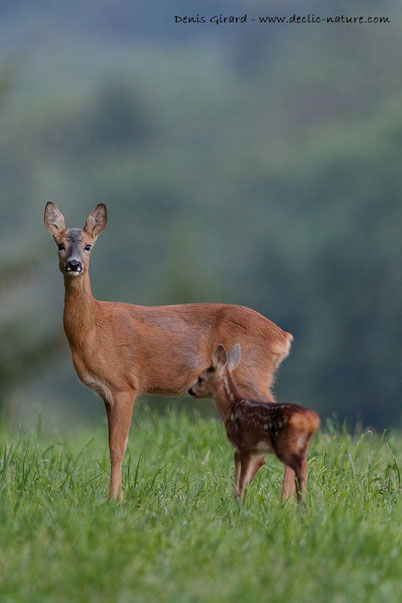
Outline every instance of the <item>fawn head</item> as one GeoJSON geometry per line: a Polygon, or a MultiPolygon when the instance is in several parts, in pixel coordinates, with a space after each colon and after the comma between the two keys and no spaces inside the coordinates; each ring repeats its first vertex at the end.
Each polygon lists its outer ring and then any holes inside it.
{"type": "Polygon", "coordinates": [[[65,224],[65,220],[63,215],[54,203],[48,202],[45,208],[44,220],[46,228],[53,237],[58,247],[59,261],[59,267],[63,275],[70,277],[76,277],[83,274],[88,270],[90,253],[98,235],[102,232],[106,225],[107,221],[107,215],[106,206],[102,203],[98,204],[89,215],[83,229],[77,228],[67,228],[65,224]]]}
{"type": "Polygon", "coordinates": [[[240,361],[241,349],[237,342],[227,353],[222,343],[218,345],[212,355],[211,364],[208,368],[204,369],[199,376],[197,382],[187,392],[195,398],[204,398],[213,397],[215,392],[222,382],[227,371],[232,372],[238,365],[240,361]]]}

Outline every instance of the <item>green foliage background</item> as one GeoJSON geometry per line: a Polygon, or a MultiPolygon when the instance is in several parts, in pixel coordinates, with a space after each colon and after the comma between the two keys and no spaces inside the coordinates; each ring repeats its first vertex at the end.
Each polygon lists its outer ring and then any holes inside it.
{"type": "MultiPolygon", "coordinates": [[[[189,3],[80,2],[52,2],[50,6],[29,3],[2,2],[0,17],[1,84],[0,89],[0,257],[0,397],[17,419],[33,416],[39,404],[46,416],[93,418],[104,411],[76,382],[61,324],[63,294],[54,245],[42,225],[44,203],[52,199],[62,210],[69,226],[83,225],[87,214],[100,200],[108,205],[109,223],[94,252],[91,269],[94,296],[149,305],[198,301],[219,301],[245,304],[260,311],[296,337],[291,355],[280,370],[276,391],[279,399],[306,403],[321,413],[380,427],[400,423],[401,260],[401,186],[402,132],[400,62],[401,7],[394,2],[366,3],[313,2],[221,3],[219,10],[228,13],[283,14],[304,13],[386,15],[392,20],[388,25],[336,26],[246,26],[238,29],[173,25],[171,15],[189,13],[189,3]]],[[[194,12],[217,13],[212,1],[193,5],[194,12]]]]}

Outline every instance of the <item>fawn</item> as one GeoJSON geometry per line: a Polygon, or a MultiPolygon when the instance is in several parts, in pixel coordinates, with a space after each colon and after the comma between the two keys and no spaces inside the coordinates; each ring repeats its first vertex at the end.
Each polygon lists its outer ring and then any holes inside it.
{"type": "MultiPolygon", "coordinates": [[[[93,245],[107,223],[106,206],[100,202],[88,216],[84,228],[67,228],[62,214],[55,204],[48,202],[45,208],[44,221],[58,248],[59,267],[64,279],[65,290],[63,324],[71,350],[73,363],[80,380],[100,395],[105,404],[108,422],[111,470],[110,498],[121,497],[121,466],[128,435],[134,401],[139,393],[156,393],[174,395],[184,395],[202,369],[209,361],[212,352],[220,341],[229,347],[239,340],[242,344],[244,360],[237,373],[238,386],[243,396],[253,396],[270,401],[274,400],[270,388],[276,368],[289,354],[292,336],[255,311],[242,306],[213,303],[205,303],[150,307],[113,302],[99,301],[92,296],[89,275],[89,261],[93,245]]],[[[294,475],[292,469],[288,466],[285,470],[282,498],[286,498],[293,493],[294,475]]]]}
{"type": "Polygon", "coordinates": [[[295,471],[298,503],[304,498],[307,476],[307,465],[306,454],[309,441],[319,427],[320,421],[318,414],[314,411],[295,404],[267,403],[244,398],[239,391],[231,372],[239,365],[241,351],[240,344],[235,344],[227,354],[224,346],[219,344],[213,353],[211,365],[201,373],[196,383],[187,392],[195,398],[212,397],[219,413],[224,422],[228,439],[235,449],[234,459],[235,465],[235,497],[242,501],[245,487],[250,484],[259,469],[265,462],[266,455],[272,451],[287,466],[295,471]]]}

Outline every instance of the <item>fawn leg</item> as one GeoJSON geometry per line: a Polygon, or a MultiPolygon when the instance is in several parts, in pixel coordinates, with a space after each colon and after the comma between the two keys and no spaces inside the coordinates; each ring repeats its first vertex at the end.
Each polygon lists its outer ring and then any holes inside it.
{"type": "Polygon", "coordinates": [[[306,490],[307,478],[307,471],[308,465],[307,460],[305,452],[301,458],[300,462],[295,469],[296,475],[297,499],[299,503],[304,499],[306,490]]]}
{"type": "Polygon", "coordinates": [[[257,457],[253,457],[253,462],[252,460],[253,465],[249,479],[247,484],[245,485],[249,485],[254,478],[260,467],[265,464],[265,456],[259,456],[257,457]]]}
{"type": "Polygon", "coordinates": [[[111,470],[109,499],[115,499],[118,495],[122,501],[121,472],[121,465],[125,450],[131,420],[132,410],[134,403],[136,392],[132,390],[125,392],[120,392],[114,395],[110,403],[105,403],[107,412],[109,435],[109,443],[111,470]]]}
{"type": "Polygon", "coordinates": [[[296,475],[296,484],[297,502],[301,503],[304,497],[305,491],[305,472],[307,469],[307,465],[305,455],[294,455],[291,463],[296,475]]]}
{"type": "Polygon", "coordinates": [[[293,497],[295,485],[295,473],[293,469],[289,466],[285,464],[285,470],[284,474],[283,485],[281,495],[281,501],[284,502],[289,498],[293,497]]]}
{"type": "Polygon", "coordinates": [[[307,457],[305,454],[304,457],[302,461],[302,471],[303,491],[303,498],[305,495],[307,484],[307,474],[308,466],[307,457]]]}
{"type": "Polygon", "coordinates": [[[234,454],[235,471],[234,474],[234,495],[236,499],[239,495],[239,487],[241,468],[241,462],[239,452],[236,450],[234,454]]]}
{"type": "Polygon", "coordinates": [[[256,456],[249,453],[245,453],[241,455],[241,467],[239,488],[239,492],[240,502],[242,502],[244,494],[244,488],[251,483],[255,476],[259,468],[264,464],[265,460],[265,456],[256,456]]]}

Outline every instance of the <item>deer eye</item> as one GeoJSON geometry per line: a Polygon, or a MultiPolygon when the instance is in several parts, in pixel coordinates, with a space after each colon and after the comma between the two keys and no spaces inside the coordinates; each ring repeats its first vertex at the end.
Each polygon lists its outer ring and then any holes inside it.
{"type": "Polygon", "coordinates": [[[65,247],[64,243],[60,243],[59,245],[58,243],[58,248],[60,251],[65,249],[65,247]]]}
{"type": "Polygon", "coordinates": [[[203,379],[200,377],[199,376],[197,381],[199,384],[202,383],[203,379]]]}
{"type": "Polygon", "coordinates": [[[84,248],[86,251],[90,251],[91,249],[91,245],[87,244],[87,246],[86,244],[84,248]]]}

